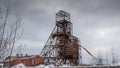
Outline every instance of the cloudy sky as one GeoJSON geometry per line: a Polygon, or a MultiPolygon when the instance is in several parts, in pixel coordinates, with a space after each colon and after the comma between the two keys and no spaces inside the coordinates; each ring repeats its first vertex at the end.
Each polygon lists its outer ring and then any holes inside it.
{"type": "MultiPolygon", "coordinates": [[[[76,36],[80,39],[82,46],[83,46],[93,53],[96,57],[100,52],[102,55],[106,55],[108,53],[109,56],[110,54],[111,49],[115,49],[114,50],[119,56],[120,42],[120,0],[11,0],[11,9],[10,14],[13,16],[19,16],[22,18],[24,33],[24,35],[21,41],[26,44],[26,47],[24,51],[24,54],[28,53],[29,54],[40,54],[40,52],[48,38],[52,30],[55,25],[55,15],[59,10],[63,10],[71,14],[71,21],[73,24],[73,30],[74,36],[76,36]]],[[[90,58],[91,58],[83,49],[83,59],[90,58]]],[[[1,2],[3,1],[1,0],[0,0],[1,2]]]]}

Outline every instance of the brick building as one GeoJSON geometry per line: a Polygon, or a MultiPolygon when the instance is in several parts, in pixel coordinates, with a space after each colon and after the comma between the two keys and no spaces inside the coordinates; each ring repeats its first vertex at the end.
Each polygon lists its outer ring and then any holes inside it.
{"type": "Polygon", "coordinates": [[[4,61],[5,66],[10,66],[8,65],[12,66],[22,63],[26,66],[30,67],[37,66],[40,64],[43,64],[44,62],[43,58],[38,55],[31,55],[21,56],[23,55],[19,56],[18,55],[16,56],[10,56],[12,57],[8,56],[5,60],[5,63],[4,61]]]}

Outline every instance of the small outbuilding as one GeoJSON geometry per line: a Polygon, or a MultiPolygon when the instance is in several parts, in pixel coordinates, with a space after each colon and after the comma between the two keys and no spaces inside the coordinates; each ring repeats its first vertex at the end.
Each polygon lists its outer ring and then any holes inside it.
{"type": "Polygon", "coordinates": [[[32,67],[37,66],[44,63],[44,59],[38,55],[31,55],[21,56],[23,55],[19,56],[18,55],[16,56],[10,56],[12,57],[8,56],[5,60],[4,65],[7,66],[13,66],[21,63],[25,65],[25,66],[32,67]]]}

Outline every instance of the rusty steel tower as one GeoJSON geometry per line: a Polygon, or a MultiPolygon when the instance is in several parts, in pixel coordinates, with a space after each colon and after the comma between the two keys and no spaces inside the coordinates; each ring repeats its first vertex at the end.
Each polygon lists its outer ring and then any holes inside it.
{"type": "Polygon", "coordinates": [[[78,43],[80,42],[77,37],[73,36],[73,31],[72,24],[70,20],[70,14],[64,11],[60,10],[56,15],[56,24],[46,43],[40,54],[44,59],[44,64],[50,64],[59,65],[59,66],[64,64],[71,65],[77,65],[82,62],[81,49],[81,45],[78,43]]]}

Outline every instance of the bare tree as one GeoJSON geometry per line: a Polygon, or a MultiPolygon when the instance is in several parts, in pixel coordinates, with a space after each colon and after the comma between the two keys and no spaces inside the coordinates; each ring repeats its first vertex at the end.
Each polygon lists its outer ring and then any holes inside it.
{"type": "Polygon", "coordinates": [[[111,51],[112,63],[113,64],[115,64],[116,60],[115,62],[115,53],[112,47],[111,51]]]}
{"type": "Polygon", "coordinates": [[[103,58],[101,52],[99,51],[96,59],[97,63],[96,61],[97,65],[103,65],[103,58]]]}
{"type": "Polygon", "coordinates": [[[113,65],[117,65],[119,61],[118,55],[114,48],[112,46],[111,51],[111,57],[112,61],[111,61],[113,65]]]}
{"type": "Polygon", "coordinates": [[[109,56],[108,51],[105,55],[106,66],[107,65],[109,65],[109,56]]]}
{"type": "Polygon", "coordinates": [[[5,1],[4,4],[5,8],[4,9],[0,9],[0,15],[1,13],[0,20],[0,56],[4,57],[8,56],[12,56],[13,52],[14,52],[14,48],[17,41],[21,38],[22,34],[22,31],[20,31],[21,25],[21,19],[19,18],[15,18],[11,23],[9,19],[11,18],[9,18],[10,14],[9,16],[10,6],[11,0],[3,0],[5,1]]]}

